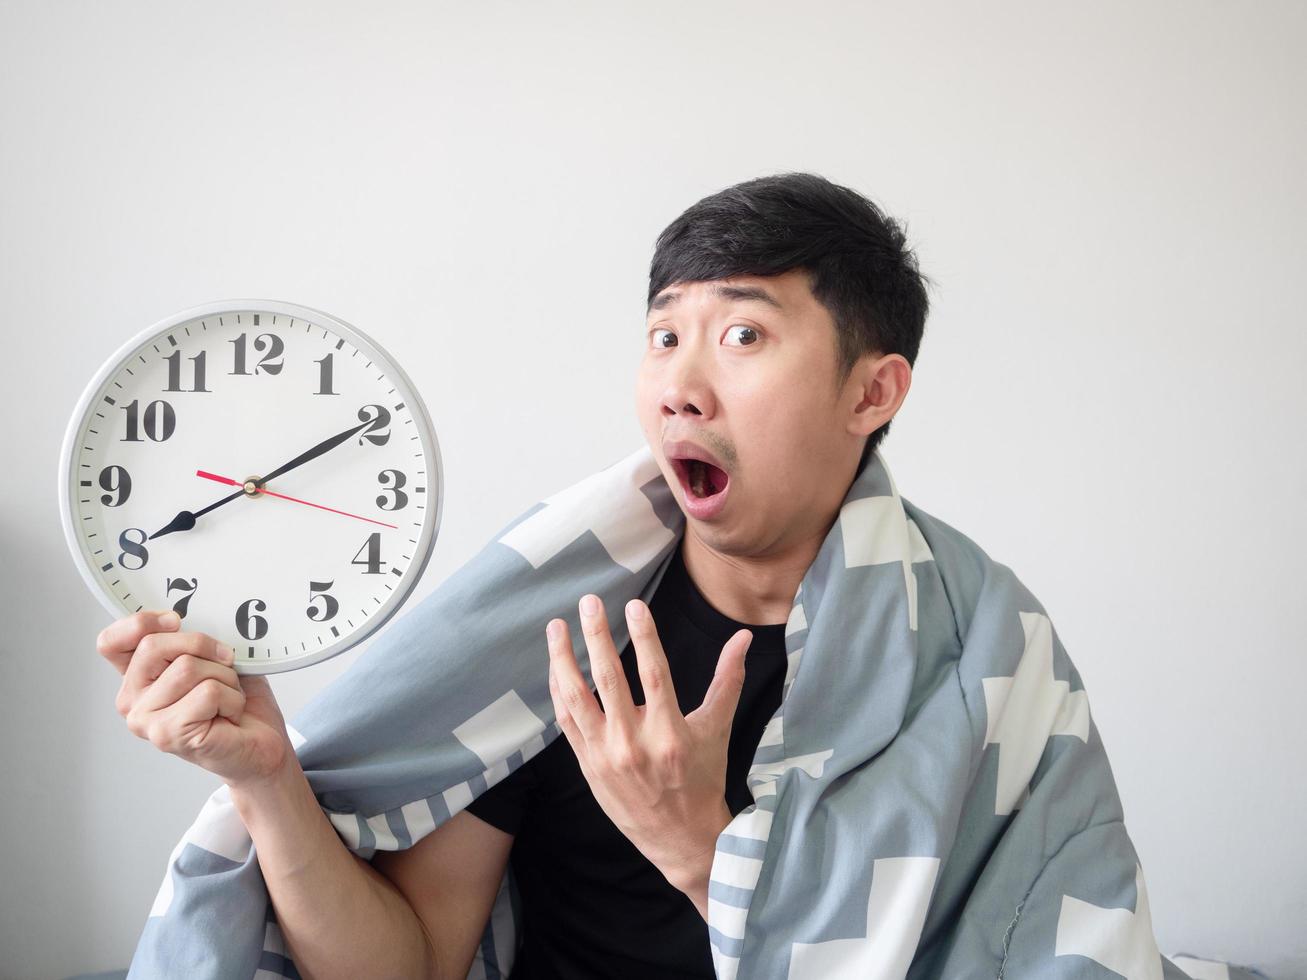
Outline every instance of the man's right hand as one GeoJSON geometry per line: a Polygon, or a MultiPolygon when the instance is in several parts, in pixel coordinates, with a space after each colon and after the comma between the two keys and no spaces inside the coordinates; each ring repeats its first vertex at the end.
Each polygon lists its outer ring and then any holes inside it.
{"type": "Polygon", "coordinates": [[[265,675],[240,675],[233,669],[230,650],[205,633],[180,631],[180,621],[175,614],[143,610],[115,621],[97,636],[97,649],[124,677],[115,705],[134,735],[220,776],[229,786],[271,780],[296,759],[282,715],[265,675]]]}

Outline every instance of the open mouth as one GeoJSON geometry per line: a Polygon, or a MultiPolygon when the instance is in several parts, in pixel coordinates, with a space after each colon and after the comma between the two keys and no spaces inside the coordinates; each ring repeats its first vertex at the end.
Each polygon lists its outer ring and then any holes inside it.
{"type": "Polygon", "coordinates": [[[674,459],[673,463],[684,487],[696,498],[705,499],[715,496],[725,489],[729,479],[726,473],[715,465],[694,459],[674,459]]]}

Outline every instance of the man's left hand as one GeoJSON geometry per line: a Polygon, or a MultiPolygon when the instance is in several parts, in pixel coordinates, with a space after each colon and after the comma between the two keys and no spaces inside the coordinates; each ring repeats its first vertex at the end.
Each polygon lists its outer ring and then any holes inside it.
{"type": "Polygon", "coordinates": [[[647,605],[635,598],[627,606],[627,624],[637,655],[639,675],[647,703],[635,706],[600,600],[588,594],[580,602],[580,619],[601,709],[577,665],[565,619],[554,619],[548,624],[550,659],[549,684],[556,717],[601,808],[629,840],[655,865],[675,888],[705,892],[717,838],[733,818],[724,796],[729,740],[744,678],[744,655],[753,635],[740,629],[723,648],[703,704],[687,715],[681,715],[668,664],[647,605]],[[587,610],[587,600],[594,598],[594,613],[587,610]]]}

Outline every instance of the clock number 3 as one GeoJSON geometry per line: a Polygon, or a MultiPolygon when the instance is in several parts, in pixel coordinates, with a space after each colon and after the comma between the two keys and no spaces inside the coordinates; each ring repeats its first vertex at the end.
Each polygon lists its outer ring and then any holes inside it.
{"type": "Polygon", "coordinates": [[[385,469],[378,473],[378,481],[384,490],[383,494],[376,498],[376,505],[381,509],[387,511],[397,511],[404,508],[407,504],[409,496],[400,489],[407,484],[405,473],[395,469],[385,469]],[[387,506],[387,498],[384,493],[395,494],[391,506],[387,506]],[[388,473],[394,482],[393,486],[387,488],[388,473]]]}

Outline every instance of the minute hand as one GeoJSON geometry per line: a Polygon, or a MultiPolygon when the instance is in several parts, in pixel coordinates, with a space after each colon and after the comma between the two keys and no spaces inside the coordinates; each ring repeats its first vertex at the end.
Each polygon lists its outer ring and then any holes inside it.
{"type": "Polygon", "coordinates": [[[280,467],[254,481],[257,487],[262,488],[264,484],[281,475],[321,455],[344,442],[357,433],[375,423],[376,419],[370,419],[362,424],[347,430],[327,439],[306,451],[280,467]]]}
{"type": "MultiPolygon", "coordinates": [[[[276,470],[255,481],[256,486],[261,489],[266,482],[322,454],[346,440],[376,420],[369,420],[362,425],[354,427],[328,439],[307,451],[276,470]]],[[[151,540],[173,532],[193,529],[198,518],[238,498],[246,496],[245,490],[242,489],[220,499],[196,512],[182,510],[165,526],[146,539],[151,540]]]]}

